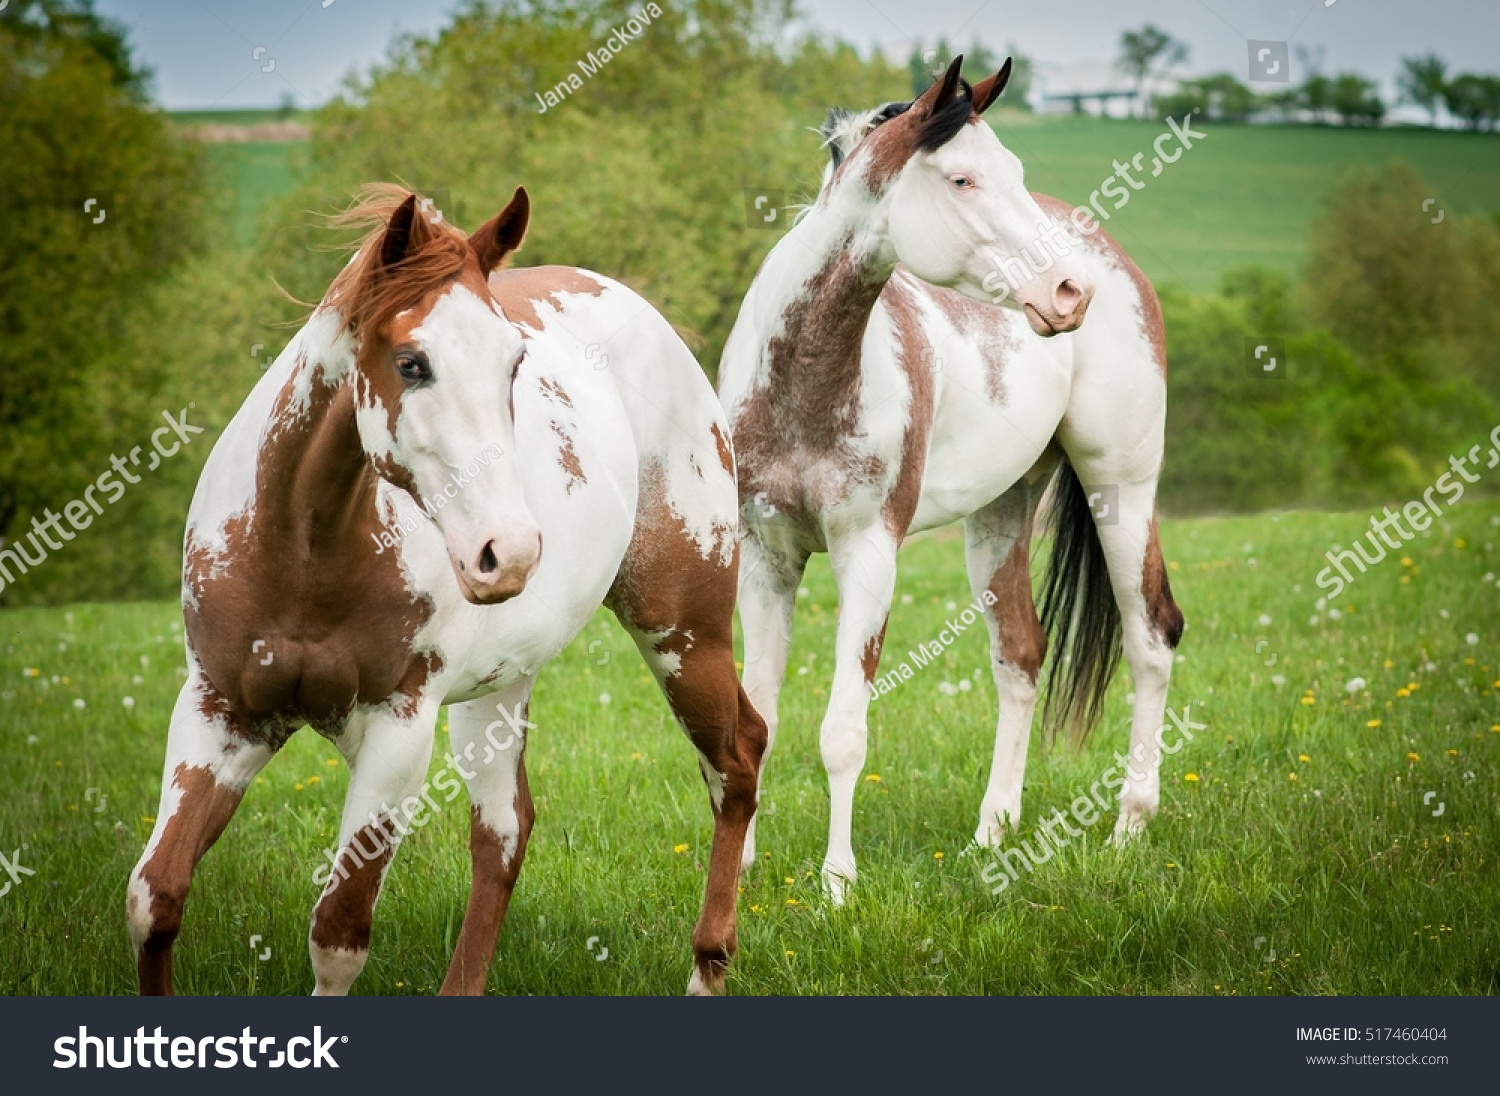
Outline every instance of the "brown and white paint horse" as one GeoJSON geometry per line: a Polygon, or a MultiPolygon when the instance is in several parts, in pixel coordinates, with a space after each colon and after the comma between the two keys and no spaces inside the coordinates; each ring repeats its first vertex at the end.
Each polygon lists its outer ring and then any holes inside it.
{"type": "MultiPolygon", "coordinates": [[[[958,75],[961,58],[919,99],[852,116],[834,111],[827,128],[834,160],[816,201],[769,253],[743,304],[718,373],[739,462],[743,534],[740,607],[745,636],[745,686],[774,739],[797,586],[811,552],[828,552],[839,592],[835,673],[819,740],[832,798],[823,878],[836,901],[856,876],[851,834],[853,794],[867,749],[867,716],[895,583],[897,549],[907,534],[964,519],[970,586],[986,615],[999,708],[992,766],[974,839],[994,845],[1020,817],[1024,768],[1048,631],[1068,659],[1052,680],[1061,721],[1085,728],[1095,720],[1122,646],[1135,683],[1131,772],[1122,790],[1116,837],[1136,832],[1158,807],[1157,739],[1182,618],[1171,597],[1156,532],[1155,493],[1163,456],[1165,353],[1160,309],[1148,280],[1103,232],[1050,255],[1040,237],[1065,226],[1071,207],[1025,189],[1021,164],[979,117],[1002,91],[1010,66],[971,88],[958,75]],[[1033,602],[1028,557],[1037,502],[1053,478],[1057,534],[1041,620],[1033,602]],[[990,286],[1034,246],[1040,258],[1013,278],[1012,295],[998,308],[990,286]],[[1094,520],[1088,496],[1116,495],[1113,512],[1094,520]]],[[[744,856],[754,860],[753,827],[744,856]]]]}
{"type": "Polygon", "coordinates": [[[525,715],[536,674],[606,604],[632,635],[699,755],[716,821],[704,909],[693,935],[695,962],[689,992],[718,991],[736,943],[734,907],[743,839],[753,813],[765,729],[737,682],[731,640],[737,564],[735,471],[722,410],[695,359],[663,317],[625,286],[576,268],[497,269],[523,236],[530,212],[525,191],[471,237],[426,217],[411,194],[377,188],[357,212],[374,228],[321,303],[222,434],[203,471],[187,523],[183,588],[189,675],[170,721],[161,805],[152,835],[128,886],[128,917],[142,993],[171,992],[172,956],[194,867],[228,822],[252,778],[304,723],[334,742],[352,769],[334,868],[312,915],[310,947],[318,994],[346,993],[365,963],[378,891],[429,765],[439,705],[450,704],[451,746],[471,799],[472,892],[443,993],[481,993],[534,819],[524,764],[525,715]]]}

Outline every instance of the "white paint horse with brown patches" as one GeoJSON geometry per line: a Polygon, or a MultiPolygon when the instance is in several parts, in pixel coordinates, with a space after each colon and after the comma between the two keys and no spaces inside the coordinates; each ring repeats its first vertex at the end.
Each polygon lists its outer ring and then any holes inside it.
{"type": "MultiPolygon", "coordinates": [[[[1084,238],[1065,203],[1026,191],[1021,164],[979,117],[1001,93],[1011,65],[971,88],[958,77],[961,58],[920,98],[852,116],[834,111],[826,128],[834,160],[815,203],[771,250],[747,295],[719,368],[719,389],[733,428],[744,526],[740,593],[747,693],[774,738],[797,587],[810,553],[828,552],[839,592],[835,673],[819,740],[832,800],[824,882],[837,902],[857,873],[851,841],[853,795],[866,756],[868,712],[895,583],[897,550],[907,534],[964,519],[970,587],[985,609],[999,709],[992,765],[974,840],[994,846],[1019,819],[1025,762],[1048,632],[1066,659],[1050,678],[1049,715],[1081,732],[1096,720],[1122,646],[1135,682],[1130,774],[1120,793],[1117,839],[1138,831],[1158,806],[1159,729],[1182,618],[1171,597],[1157,539],[1154,498],[1163,456],[1165,353],[1159,304],[1146,278],[1102,231],[1084,238]],[[1038,500],[1053,479],[1056,538],[1040,620],[1033,601],[1028,558],[1038,500]],[[1068,232],[1053,254],[1041,241],[1068,232]]],[[[753,826],[744,859],[754,862],[753,826]]]]}
{"type": "Polygon", "coordinates": [[[661,315],[623,285],[574,268],[497,269],[522,238],[530,212],[525,192],[471,237],[426,217],[411,194],[377,189],[355,214],[372,229],[353,260],[223,433],[206,464],[188,517],[183,585],[189,674],[170,723],[160,811],[127,893],[141,992],[171,992],[173,952],[194,867],[225,827],[252,779],[295,730],[308,723],[337,746],[352,770],[332,871],[312,916],[310,947],[318,994],[346,993],[366,962],[377,893],[408,821],[421,810],[439,706],[450,703],[451,747],[471,800],[472,891],[443,993],[481,993],[535,815],[524,768],[528,704],[537,673],[606,603],[631,633],[700,757],[716,821],[704,909],[695,931],[691,993],[718,991],[735,944],[735,900],[743,839],[753,813],[765,729],[737,683],[731,640],[737,562],[735,474],[722,410],[694,358],[661,315]]]}

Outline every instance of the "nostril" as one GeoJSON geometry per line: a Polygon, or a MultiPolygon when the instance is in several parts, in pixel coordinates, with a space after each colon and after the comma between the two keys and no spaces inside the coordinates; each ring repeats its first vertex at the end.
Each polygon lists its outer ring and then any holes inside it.
{"type": "Polygon", "coordinates": [[[1055,307],[1060,315],[1067,315],[1072,313],[1083,300],[1083,292],[1072,279],[1065,279],[1055,288],[1054,299],[1055,307]]]}
{"type": "Polygon", "coordinates": [[[478,559],[478,567],[481,574],[487,576],[494,575],[498,569],[498,561],[494,549],[493,541],[485,545],[478,559]]]}

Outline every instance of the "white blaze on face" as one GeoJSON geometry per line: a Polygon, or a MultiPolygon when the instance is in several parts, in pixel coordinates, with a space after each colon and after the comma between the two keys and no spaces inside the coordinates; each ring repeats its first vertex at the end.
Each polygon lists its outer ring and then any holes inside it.
{"type": "MultiPolygon", "coordinates": [[[[520,593],[540,562],[541,533],[525,502],[518,465],[511,399],[512,378],[524,347],[520,336],[491,303],[461,284],[444,293],[395,351],[414,350],[424,357],[432,377],[404,389],[395,438],[390,438],[386,410],[377,406],[360,407],[360,431],[371,454],[379,457],[384,446],[393,460],[409,472],[426,507],[441,529],[464,596],[478,604],[500,602],[520,593]]],[[[397,368],[392,362],[372,362],[370,369],[397,368]]]]}
{"type": "Polygon", "coordinates": [[[1074,329],[1081,323],[1093,290],[1075,231],[1045,214],[1026,188],[1021,162],[1003,146],[987,124],[966,124],[954,138],[933,152],[914,155],[893,185],[890,201],[889,239],[899,261],[921,280],[954,289],[975,300],[1023,309],[1039,335],[1074,329]]]}

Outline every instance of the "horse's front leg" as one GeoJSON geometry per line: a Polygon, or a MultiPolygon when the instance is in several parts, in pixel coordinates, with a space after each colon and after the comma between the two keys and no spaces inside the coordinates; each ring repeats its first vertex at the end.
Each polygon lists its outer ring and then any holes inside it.
{"type": "Polygon", "coordinates": [[[273,756],[276,747],[255,740],[228,714],[218,714],[221,698],[195,667],[192,675],[180,691],[170,725],[161,795],[151,838],[131,876],[127,890],[127,920],[136,957],[139,993],[155,995],[172,994],[173,947],[181,925],[194,867],[226,827],[251,780],[273,756]]]}
{"type": "Polygon", "coordinates": [[[438,699],[426,698],[412,706],[393,702],[354,717],[337,742],[350,764],[351,776],[342,817],[338,850],[328,870],[328,880],[313,913],[308,945],[317,981],[315,995],[346,995],[367,961],[373,912],[386,871],[402,838],[416,825],[425,824],[424,814],[434,809],[430,795],[420,795],[430,759],[438,699]]]}
{"type": "Polygon", "coordinates": [[[852,817],[854,793],[867,756],[867,719],[872,683],[876,676],[895,583],[897,542],[882,521],[829,536],[829,553],[839,595],[834,674],[829,703],[820,730],[820,750],[830,789],[830,815],[828,844],[822,871],[824,885],[835,904],[842,904],[848,886],[856,880],[856,865],[852,845],[852,817]]]}
{"type": "MultiPolygon", "coordinates": [[[[755,529],[742,538],[739,586],[739,608],[744,638],[744,689],[753,707],[766,724],[767,739],[760,765],[761,782],[773,747],[778,723],[778,701],[787,665],[796,593],[808,556],[787,542],[789,538],[755,529]]],[[[744,840],[742,871],[752,867],[756,852],[756,817],[752,817],[744,840]]]]}
{"type": "Polygon", "coordinates": [[[535,815],[524,764],[530,695],[535,678],[527,677],[490,696],[451,707],[448,712],[454,765],[468,784],[470,804],[471,893],[459,937],[441,992],[445,995],[481,995],[511,896],[520,871],[535,815]]]}

